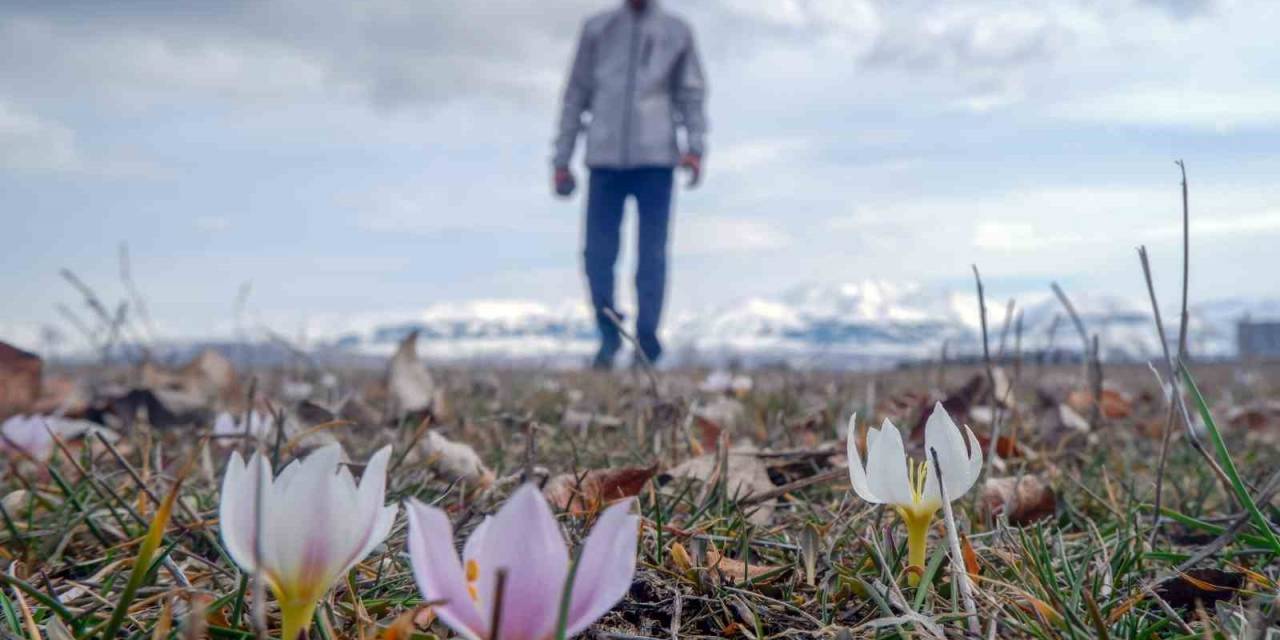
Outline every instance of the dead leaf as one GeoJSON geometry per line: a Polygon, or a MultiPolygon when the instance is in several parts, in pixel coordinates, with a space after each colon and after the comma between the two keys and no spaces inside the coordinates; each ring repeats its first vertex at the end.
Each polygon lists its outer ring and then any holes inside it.
{"type": "Polygon", "coordinates": [[[180,369],[172,371],[148,361],[141,366],[139,373],[141,383],[144,388],[164,398],[169,409],[176,412],[210,406],[221,400],[240,400],[234,392],[236,384],[234,368],[228,359],[212,349],[205,349],[180,369]]]}
{"type": "Polygon", "coordinates": [[[0,420],[12,414],[27,413],[39,397],[41,389],[42,360],[35,354],[24,351],[4,342],[0,342],[0,420]]]}
{"type": "MultiPolygon", "coordinates": [[[[1002,436],[997,437],[996,446],[996,452],[999,457],[1005,459],[1016,459],[1030,456],[1034,453],[1028,450],[1010,436],[1002,436]]],[[[985,434],[976,435],[980,448],[985,452],[990,450],[990,437],[985,434]]]]}
{"type": "MultiPolygon", "coordinates": [[[[750,443],[733,447],[726,457],[728,461],[728,470],[722,470],[719,461],[719,453],[715,452],[690,459],[666,472],[666,476],[697,479],[706,484],[714,483],[719,479],[721,472],[725,474],[727,495],[731,498],[745,498],[751,495],[767,492],[775,488],[766,466],[756,454],[756,449],[750,443]]],[[[770,520],[776,505],[776,500],[769,500],[759,504],[756,510],[748,519],[755,524],[767,524],[770,520]]]]}
{"type": "Polygon", "coordinates": [[[966,534],[960,533],[961,553],[967,573],[976,581],[981,573],[981,566],[979,563],[977,555],[967,536],[966,534]]]}
{"type": "Polygon", "coordinates": [[[1059,404],[1051,402],[1037,410],[1036,427],[1039,432],[1039,440],[1047,446],[1054,447],[1072,440],[1083,440],[1089,433],[1091,428],[1087,420],[1068,405],[1064,403],[1059,404]]]}
{"type": "Polygon", "coordinates": [[[1002,514],[1006,515],[1011,524],[1022,525],[1052,515],[1056,512],[1056,495],[1048,484],[1037,475],[1025,475],[1021,477],[990,478],[984,483],[982,505],[986,518],[1002,514]]]}
{"type": "MultiPolygon", "coordinates": [[[[1133,401],[1128,395],[1114,388],[1104,388],[1101,392],[1099,405],[1101,414],[1105,419],[1116,420],[1129,417],[1133,412],[1133,401]]],[[[1084,415],[1091,412],[1095,403],[1092,391],[1078,389],[1072,391],[1068,396],[1066,402],[1075,412],[1084,415]]]]}
{"type": "Polygon", "coordinates": [[[204,404],[201,399],[182,391],[138,389],[132,389],[107,400],[106,412],[118,417],[127,430],[140,420],[153,427],[164,428],[194,424],[204,421],[207,412],[203,408],[204,404]]]}
{"type": "Polygon", "coordinates": [[[1232,427],[1239,429],[1246,429],[1252,431],[1258,431],[1271,428],[1280,425],[1280,401],[1274,400],[1261,400],[1244,405],[1230,408],[1226,413],[1227,421],[1232,427]]]}
{"type": "Polygon", "coordinates": [[[436,388],[433,378],[418,356],[416,347],[418,335],[416,329],[403,339],[389,363],[387,374],[387,384],[395,412],[398,416],[431,410],[436,398],[436,388]]]}
{"type": "Polygon", "coordinates": [[[613,469],[592,469],[578,476],[571,473],[558,475],[549,480],[543,490],[549,502],[558,509],[577,515],[594,512],[612,502],[637,495],[657,472],[657,464],[649,467],[628,467],[613,469]]]}
{"type": "MultiPolygon", "coordinates": [[[[740,434],[746,422],[746,410],[743,404],[735,398],[724,396],[719,396],[706,403],[695,405],[693,412],[695,418],[713,424],[721,430],[734,434],[740,434]]],[[[709,450],[715,448],[715,439],[705,448],[709,450]]]]}
{"type": "Polygon", "coordinates": [[[58,616],[51,616],[49,621],[46,626],[45,632],[49,640],[74,640],[75,637],[65,625],[58,616]]]}
{"type": "Polygon", "coordinates": [[[696,436],[694,440],[691,444],[695,447],[695,455],[703,455],[706,451],[715,449],[719,441],[723,430],[721,426],[715,422],[703,416],[694,414],[694,425],[696,436]]]}
{"type": "MultiPolygon", "coordinates": [[[[410,640],[415,632],[414,619],[418,612],[417,610],[410,610],[400,615],[389,625],[384,630],[381,636],[382,640],[410,640]]],[[[431,607],[423,607],[428,610],[431,607]]]]}
{"type": "Polygon", "coordinates": [[[233,390],[236,385],[236,378],[234,368],[230,360],[217,351],[210,349],[206,349],[179,371],[181,375],[202,389],[208,397],[215,399],[222,397],[233,390]]]}
{"type": "Polygon", "coordinates": [[[1197,601],[1211,607],[1218,601],[1231,599],[1244,583],[1244,574],[1240,573],[1210,568],[1190,569],[1163,582],[1155,588],[1155,592],[1172,606],[1185,610],[1194,610],[1197,601]]]}
{"type": "Polygon", "coordinates": [[[774,565],[749,564],[735,559],[725,557],[713,547],[709,547],[706,552],[706,566],[710,569],[719,573],[723,578],[732,583],[740,583],[750,579],[754,582],[766,584],[780,577],[783,572],[779,571],[781,567],[774,565]],[[772,575],[762,580],[759,578],[772,573],[772,575]]]}
{"type": "Polygon", "coordinates": [[[994,382],[992,397],[993,402],[1006,407],[1013,401],[1012,394],[1012,384],[1004,368],[998,366],[991,369],[991,376],[994,382]]]}
{"type": "Polygon", "coordinates": [[[70,376],[62,375],[49,375],[42,380],[39,397],[31,408],[29,413],[40,414],[51,414],[72,417],[82,417],[88,409],[92,400],[91,394],[84,384],[70,376]]]}
{"type": "Polygon", "coordinates": [[[376,426],[382,424],[383,420],[382,413],[357,396],[351,396],[338,408],[338,416],[359,426],[376,426]]]}
{"type": "Polygon", "coordinates": [[[1064,619],[1062,615],[1051,605],[1043,600],[1025,592],[1021,594],[1019,603],[1022,608],[1029,612],[1033,611],[1037,612],[1048,622],[1052,624],[1059,625],[1063,623],[1064,619]]]}
{"type": "Polygon", "coordinates": [[[668,548],[668,554],[672,565],[682,574],[687,574],[693,569],[694,565],[693,561],[690,555],[683,545],[677,541],[672,541],[668,548]]]}
{"type": "MultiPolygon", "coordinates": [[[[965,424],[969,422],[969,412],[986,392],[989,386],[986,376],[981,374],[973,374],[964,385],[947,395],[941,402],[944,408],[956,424],[965,424]]],[[[902,404],[910,402],[915,404],[908,409],[914,414],[916,421],[910,432],[909,439],[918,442],[923,442],[925,426],[933,408],[935,399],[927,394],[905,394],[898,402],[902,404]]],[[[902,410],[903,419],[907,410],[902,410]]]]}
{"type": "Polygon", "coordinates": [[[482,487],[489,487],[495,479],[493,472],[487,468],[473,448],[467,444],[450,440],[434,430],[428,430],[418,444],[418,448],[428,464],[437,472],[451,480],[465,480],[477,483],[482,487]]]}

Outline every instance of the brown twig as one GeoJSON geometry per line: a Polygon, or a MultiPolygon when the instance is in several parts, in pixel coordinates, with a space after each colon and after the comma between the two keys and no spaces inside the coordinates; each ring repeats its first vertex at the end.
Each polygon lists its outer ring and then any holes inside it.
{"type": "Polygon", "coordinates": [[[1189,442],[1195,451],[1201,455],[1222,484],[1229,499],[1236,500],[1232,483],[1220,465],[1206,449],[1194,429],[1193,422],[1178,380],[1179,373],[1170,352],[1157,300],[1146,247],[1140,245],[1138,252],[1151,302],[1158,336],[1164,356],[1168,378],[1173,397],[1170,401],[1176,403],[1185,424],[1189,442]]]}
{"type": "Polygon", "coordinates": [[[990,354],[984,286],[977,267],[975,263],[972,267],[975,278],[980,314],[980,322],[982,334],[983,357],[988,385],[992,396],[992,425],[987,455],[983,467],[983,471],[980,477],[988,475],[990,467],[997,454],[997,449],[1001,420],[1001,405],[996,395],[996,387],[993,362],[990,354]]]}
{"type": "MultiPolygon", "coordinates": [[[[1182,215],[1183,229],[1183,271],[1181,308],[1178,345],[1178,357],[1180,361],[1187,357],[1187,338],[1189,321],[1188,312],[1189,268],[1190,253],[1189,248],[1189,201],[1185,165],[1181,159],[1176,162],[1181,171],[1182,215]]],[[[1153,545],[1159,529],[1163,482],[1171,439],[1177,415],[1172,402],[1168,409],[1166,422],[1162,437],[1160,454],[1157,469],[1152,526],[1148,541],[1148,545],[1153,545]]]]}

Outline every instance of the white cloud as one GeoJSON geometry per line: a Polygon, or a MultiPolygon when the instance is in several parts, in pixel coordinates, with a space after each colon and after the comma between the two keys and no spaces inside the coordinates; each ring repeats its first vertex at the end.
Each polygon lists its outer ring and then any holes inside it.
{"type": "Polygon", "coordinates": [[[1280,126],[1280,92],[1264,88],[1241,90],[1230,88],[1216,90],[1202,85],[1183,89],[1163,86],[1131,88],[1112,93],[1089,96],[1078,101],[1062,105],[1053,111],[1061,118],[1141,126],[1185,126],[1226,132],[1238,128],[1280,126]]]}
{"type": "Polygon", "coordinates": [[[678,215],[674,242],[677,252],[682,255],[696,255],[746,253],[785,249],[792,245],[792,238],[784,231],[769,221],[722,215],[703,215],[691,213],[678,215]]]}
{"type": "Polygon", "coordinates": [[[69,128],[59,123],[21,110],[0,100],[0,168],[28,170],[64,170],[76,168],[79,164],[74,132],[69,128]]]}
{"type": "Polygon", "coordinates": [[[972,241],[974,247],[981,250],[1004,252],[1033,252],[1049,247],[1077,244],[1086,241],[1086,237],[1080,234],[1059,232],[1045,233],[1043,229],[1038,229],[1036,224],[1029,222],[982,220],[975,225],[972,241]]]}
{"type": "MultiPolygon", "coordinates": [[[[1258,213],[1252,213],[1241,215],[1202,214],[1198,212],[1192,217],[1190,232],[1193,238],[1205,236],[1214,236],[1267,235],[1280,233],[1280,210],[1271,210],[1258,213]]],[[[1181,224],[1171,224],[1151,231],[1149,236],[1164,239],[1181,236],[1183,232],[1181,224]]]]}
{"type": "Polygon", "coordinates": [[[796,162],[812,152],[815,146],[810,140],[797,138],[770,138],[747,141],[728,145],[715,150],[714,171],[734,174],[745,173],[796,162]]]}

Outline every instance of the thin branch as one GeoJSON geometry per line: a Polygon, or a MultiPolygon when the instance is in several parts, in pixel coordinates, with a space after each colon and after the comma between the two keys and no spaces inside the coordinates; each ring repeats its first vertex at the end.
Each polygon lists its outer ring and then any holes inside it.
{"type": "Polygon", "coordinates": [[[143,330],[148,342],[154,342],[157,334],[147,306],[133,278],[129,251],[127,243],[121,243],[119,251],[119,257],[120,277],[125,289],[129,296],[135,311],[140,320],[143,330]]]}
{"type": "Polygon", "coordinates": [[[943,479],[942,468],[935,448],[929,447],[939,490],[950,549],[952,577],[963,600],[967,616],[968,635],[976,637],[981,634],[980,624],[972,592],[970,577],[964,563],[956,521],[943,479]]]}
{"type": "MultiPolygon", "coordinates": [[[[1189,268],[1189,211],[1188,190],[1185,166],[1181,159],[1176,162],[1181,171],[1182,178],[1181,185],[1183,212],[1183,271],[1181,309],[1178,348],[1178,357],[1180,361],[1186,359],[1187,338],[1189,321],[1188,312],[1189,268]]],[[[1163,433],[1156,477],[1152,526],[1148,539],[1148,544],[1153,545],[1158,532],[1161,514],[1163,483],[1172,434],[1177,416],[1174,406],[1170,404],[1163,433]]]]}
{"type": "Polygon", "coordinates": [[[992,462],[997,454],[997,446],[1001,421],[1001,406],[999,400],[996,396],[996,387],[993,364],[990,353],[985,298],[985,289],[977,267],[975,263],[972,267],[975,278],[980,314],[980,321],[982,333],[983,356],[984,360],[988,385],[993,400],[992,405],[992,426],[987,456],[984,462],[983,476],[987,475],[992,462]]]}
{"type": "Polygon", "coordinates": [[[1163,351],[1167,374],[1173,397],[1170,402],[1175,402],[1185,424],[1189,441],[1194,450],[1203,457],[1223,485],[1228,496],[1234,500],[1235,494],[1231,483],[1224,470],[1206,449],[1194,429],[1194,425],[1178,380],[1178,371],[1170,352],[1156,296],[1146,246],[1139,246],[1138,252],[1151,302],[1158,336],[1163,351]]]}

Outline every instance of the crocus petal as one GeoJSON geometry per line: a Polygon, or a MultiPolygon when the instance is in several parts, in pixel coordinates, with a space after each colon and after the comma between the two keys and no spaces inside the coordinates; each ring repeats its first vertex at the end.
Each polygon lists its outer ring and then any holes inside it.
{"type": "Polygon", "coordinates": [[[237,430],[234,418],[228,412],[222,412],[216,418],[213,427],[214,434],[218,436],[229,436],[237,434],[237,430]]]}
{"type": "Polygon", "coordinates": [[[487,619],[491,619],[498,571],[505,570],[507,575],[504,589],[500,637],[504,640],[542,640],[553,632],[557,620],[562,588],[568,573],[568,552],[558,525],[541,491],[531,484],[525,484],[497,511],[476,556],[479,567],[478,589],[482,611],[487,619]]]}
{"type": "Polygon", "coordinates": [[[639,517],[629,513],[634,500],[629,499],[610,507],[601,515],[584,544],[574,578],[566,629],[566,638],[583,631],[611,609],[630,589],[635,572],[639,522],[639,517]]]}
{"type": "Polygon", "coordinates": [[[351,550],[352,554],[344,564],[340,574],[344,574],[381,544],[389,534],[398,510],[396,505],[384,506],[386,478],[386,470],[391,452],[391,446],[385,446],[373,455],[367,463],[355,496],[357,507],[362,510],[362,515],[356,519],[345,517],[345,521],[357,528],[352,538],[355,543],[351,550]],[[371,522],[372,527],[364,523],[371,522]]]}
{"type": "Polygon", "coordinates": [[[263,503],[261,518],[266,519],[270,505],[268,501],[271,490],[271,471],[269,463],[260,455],[255,454],[246,465],[238,452],[233,452],[227,466],[222,485],[219,512],[219,525],[225,548],[233,560],[246,571],[254,572],[258,566],[256,550],[259,511],[256,506],[260,487],[263,503]]]}
{"type": "Polygon", "coordinates": [[[477,559],[492,521],[492,517],[485,517],[481,524],[474,528],[464,545],[462,557],[464,565],[467,561],[477,559]]]}
{"type": "MultiPolygon", "coordinates": [[[[981,468],[982,458],[980,447],[969,429],[965,429],[970,446],[966,449],[966,439],[943,406],[939,402],[926,422],[925,436],[926,452],[936,451],[944,480],[948,499],[954,501],[966,493],[972,486],[981,468]]],[[[925,497],[940,504],[941,498],[937,485],[937,474],[930,455],[929,460],[929,471],[925,487],[925,497]]]]}
{"type": "Polygon", "coordinates": [[[451,523],[443,511],[411,499],[406,506],[409,527],[408,548],[415,580],[424,599],[428,601],[444,601],[433,608],[437,616],[455,632],[473,640],[488,637],[488,619],[482,617],[466,589],[466,577],[453,545],[453,532],[451,523]]]}
{"type": "Polygon", "coordinates": [[[0,449],[12,451],[19,456],[24,454],[38,461],[47,460],[52,454],[54,447],[53,438],[45,426],[45,418],[40,416],[15,415],[6,420],[0,427],[0,449]]]}
{"type": "Polygon", "coordinates": [[[339,507],[335,498],[337,464],[341,453],[337,446],[319,449],[297,464],[296,470],[286,478],[284,473],[273,487],[270,517],[264,520],[265,540],[271,551],[264,559],[268,576],[276,579],[282,588],[287,589],[326,582],[337,569],[334,565],[340,552],[339,539],[343,532],[335,529],[333,522],[350,508],[350,504],[339,507]]]}
{"type": "MultiPolygon", "coordinates": [[[[847,430],[847,456],[851,483],[855,493],[865,501],[877,504],[883,502],[870,489],[865,466],[857,449],[856,424],[856,413],[850,417],[847,430]]],[[[875,429],[869,429],[867,439],[869,452],[872,439],[872,433],[875,429]]]]}
{"type": "Polygon", "coordinates": [[[870,446],[866,469],[869,488],[872,494],[891,504],[898,505],[910,505],[914,502],[908,474],[904,447],[899,430],[886,418],[878,435],[870,446]]]}

